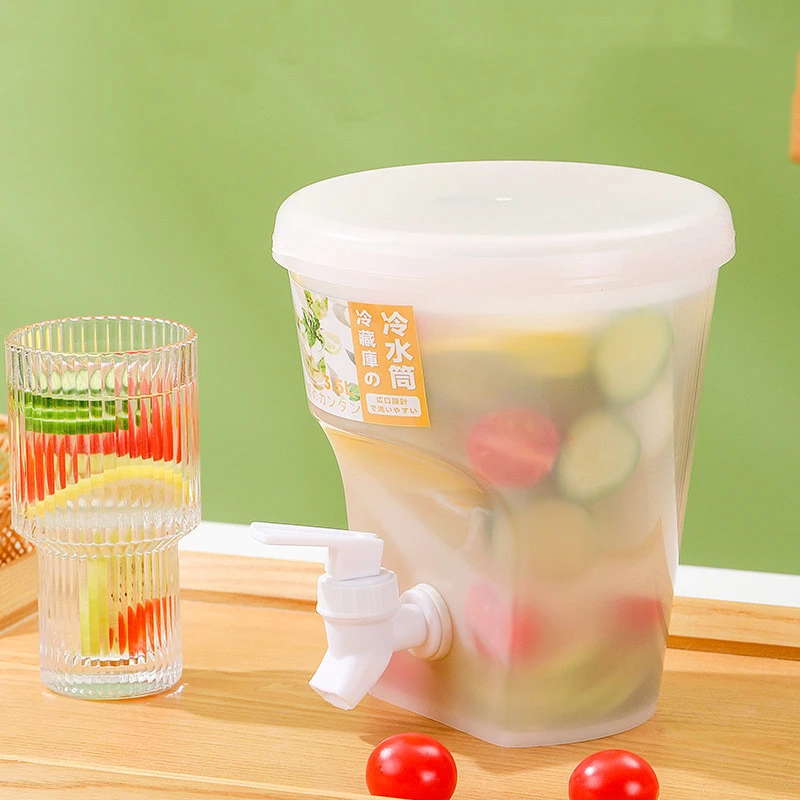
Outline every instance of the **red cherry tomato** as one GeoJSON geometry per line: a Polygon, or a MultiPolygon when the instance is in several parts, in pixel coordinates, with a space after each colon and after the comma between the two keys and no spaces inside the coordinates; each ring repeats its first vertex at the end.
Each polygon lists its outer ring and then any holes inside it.
{"type": "Polygon", "coordinates": [[[510,488],[520,488],[534,485],[549,473],[556,459],[560,444],[558,434],[551,420],[529,409],[522,408],[504,410],[490,414],[478,421],[470,431],[466,445],[468,458],[477,475],[493,485],[510,488]]]}
{"type": "Polygon", "coordinates": [[[451,753],[436,739],[417,733],[403,733],[388,738],[379,744],[370,754],[366,769],[366,782],[370,794],[415,800],[449,800],[455,791],[457,779],[457,768],[451,753]]]}
{"type": "Polygon", "coordinates": [[[628,751],[615,749],[598,752],[584,759],[576,768],[570,777],[569,786],[569,800],[656,800],[659,796],[659,783],[651,766],[639,756],[628,751]]]}
{"type": "Polygon", "coordinates": [[[520,604],[513,604],[503,599],[497,589],[486,583],[478,583],[470,587],[465,602],[465,621],[476,650],[487,659],[506,665],[525,662],[531,659],[539,649],[542,625],[538,616],[529,608],[520,604]]]}

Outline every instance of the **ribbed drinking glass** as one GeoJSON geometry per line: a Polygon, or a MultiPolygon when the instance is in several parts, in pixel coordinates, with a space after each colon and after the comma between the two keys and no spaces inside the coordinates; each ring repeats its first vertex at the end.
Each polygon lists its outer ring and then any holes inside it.
{"type": "Polygon", "coordinates": [[[12,504],[14,529],[37,545],[40,572],[39,609],[41,675],[45,685],[57,692],[78,697],[109,699],[149,694],[171,687],[181,676],[178,552],[179,539],[198,525],[200,518],[199,446],[197,396],[197,336],[190,327],[166,320],[130,317],[89,317],[48,321],[18,329],[5,338],[12,462],[12,504]]]}

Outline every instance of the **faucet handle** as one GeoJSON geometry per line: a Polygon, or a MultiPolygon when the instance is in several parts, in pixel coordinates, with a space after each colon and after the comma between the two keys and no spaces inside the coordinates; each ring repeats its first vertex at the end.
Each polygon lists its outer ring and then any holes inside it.
{"type": "Polygon", "coordinates": [[[270,545],[318,546],[328,548],[325,570],[335,580],[347,580],[378,576],[381,572],[384,541],[372,533],[336,529],[257,522],[252,522],[251,527],[253,537],[263,543],[270,545]]]}
{"type": "Polygon", "coordinates": [[[387,668],[394,652],[406,649],[421,658],[438,659],[447,655],[452,638],[452,625],[446,604],[434,587],[419,584],[400,596],[397,575],[389,569],[382,568],[383,541],[374,534],[332,529],[252,522],[252,537],[265,544],[328,547],[326,574],[319,577],[317,611],[325,621],[328,649],[310,684],[327,701],[341,709],[352,709],[369,692],[387,668]]]}

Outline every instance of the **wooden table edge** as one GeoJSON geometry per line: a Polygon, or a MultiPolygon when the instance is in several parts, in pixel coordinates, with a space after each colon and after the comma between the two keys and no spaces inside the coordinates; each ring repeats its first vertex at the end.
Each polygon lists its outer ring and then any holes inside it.
{"type": "MultiPolygon", "coordinates": [[[[789,607],[676,597],[670,623],[670,646],[679,649],[689,649],[792,660],[800,660],[800,610],[789,607]]],[[[181,580],[183,597],[210,602],[231,602],[234,595],[240,603],[310,611],[316,603],[316,581],[323,570],[322,564],[195,552],[186,552],[181,555],[181,580]]]]}
{"type": "MultiPolygon", "coordinates": [[[[669,646],[673,648],[800,661],[800,609],[787,607],[676,597],[670,623],[669,646]]],[[[313,611],[316,601],[316,582],[323,569],[322,564],[184,551],[181,555],[181,585],[183,599],[204,602],[262,606],[299,611],[313,611]]],[[[0,611],[0,634],[35,610],[36,582],[36,558],[27,558],[23,567],[17,569],[14,581],[4,595],[4,604],[0,611]],[[13,588],[17,602],[15,607],[8,595],[13,588]]],[[[5,576],[0,571],[0,582],[5,576]]]]}

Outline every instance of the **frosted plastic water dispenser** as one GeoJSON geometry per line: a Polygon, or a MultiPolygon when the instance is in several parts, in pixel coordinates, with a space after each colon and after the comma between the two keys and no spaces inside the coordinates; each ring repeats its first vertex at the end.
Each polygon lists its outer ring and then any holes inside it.
{"type": "Polygon", "coordinates": [[[375,535],[260,528],[261,539],[334,546],[321,583],[319,612],[325,617],[330,648],[312,685],[333,704],[351,708],[365,692],[503,746],[544,745],[606,736],[645,722],[656,709],[688,487],[696,420],[718,269],[735,253],[730,209],[719,195],[699,183],[655,172],[602,165],[534,162],[475,162],[400,167],[336,177],[302,189],[285,201],[278,214],[273,243],[274,258],[288,270],[306,389],[312,411],[332,443],[342,474],[350,527],[375,535]],[[347,577],[353,553],[360,566],[347,577]],[[343,625],[342,607],[354,610],[343,625]]]}

